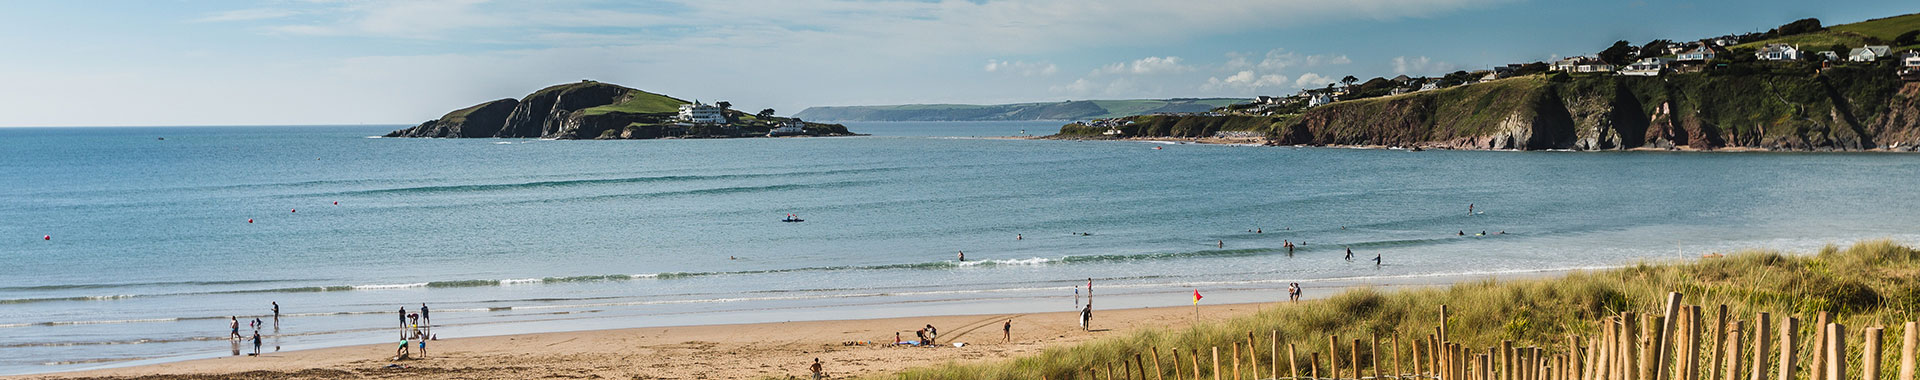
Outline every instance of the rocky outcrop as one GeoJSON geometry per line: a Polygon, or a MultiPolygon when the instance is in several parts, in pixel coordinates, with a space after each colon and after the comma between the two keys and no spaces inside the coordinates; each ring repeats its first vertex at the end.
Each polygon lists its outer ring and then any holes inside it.
{"type": "Polygon", "coordinates": [[[438,119],[425,122],[417,126],[392,132],[385,136],[390,137],[432,137],[436,138],[477,137],[493,137],[498,134],[510,114],[514,112],[519,101],[515,99],[500,99],[451,112],[438,119]]]}

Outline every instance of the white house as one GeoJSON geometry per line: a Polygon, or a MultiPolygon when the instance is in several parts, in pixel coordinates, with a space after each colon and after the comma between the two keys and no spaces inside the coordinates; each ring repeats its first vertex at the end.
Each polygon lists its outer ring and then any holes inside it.
{"type": "Polygon", "coordinates": [[[679,120],[698,124],[727,124],[722,107],[697,102],[690,104],[684,104],[679,107],[679,120]]]}
{"type": "Polygon", "coordinates": [[[1439,80],[1430,80],[1423,84],[1421,86],[1418,91],[1426,91],[1435,90],[1439,89],[1439,80]]]}
{"type": "Polygon", "coordinates": [[[782,123],[780,126],[770,131],[769,135],[795,135],[804,134],[805,123],[798,119],[792,119],[782,123]]]}
{"type": "Polygon", "coordinates": [[[1847,60],[1857,62],[1870,62],[1886,56],[1890,53],[1890,46],[1880,45],[1871,45],[1866,47],[1851,49],[1847,60]]]}
{"type": "Polygon", "coordinates": [[[1832,51],[1822,51],[1814,53],[1822,59],[1826,61],[1840,61],[1841,57],[1836,52],[1832,51]]]}
{"type": "Polygon", "coordinates": [[[1617,68],[1611,64],[1596,60],[1591,60],[1593,61],[1584,62],[1576,66],[1573,71],[1581,73],[1608,72],[1614,71],[1617,68]]]}
{"type": "Polygon", "coordinates": [[[1644,58],[1629,65],[1624,69],[1617,72],[1621,75],[1634,76],[1657,76],[1662,74],[1668,65],[1674,59],[1662,57],[1651,57],[1644,58]]]}
{"type": "Polygon", "coordinates": [[[1570,57],[1568,58],[1559,60],[1554,62],[1553,66],[1553,70],[1567,72],[1572,72],[1583,60],[1589,57],[1570,57]]]}
{"type": "Polygon", "coordinates": [[[1788,61],[1801,59],[1801,52],[1796,46],[1785,44],[1767,44],[1765,47],[1755,52],[1755,55],[1758,60],[1769,61],[1788,61]]]}
{"type": "Polygon", "coordinates": [[[1337,100],[1334,95],[1326,92],[1314,92],[1311,96],[1307,105],[1308,108],[1315,107],[1333,102],[1337,100]]]}
{"type": "Polygon", "coordinates": [[[1686,62],[1702,62],[1712,60],[1717,57],[1715,52],[1710,47],[1702,46],[1682,53],[1677,56],[1677,61],[1686,62]]]}
{"type": "Polygon", "coordinates": [[[1900,62],[1902,66],[1906,68],[1920,68],[1920,51],[1911,51],[1901,54],[1900,62]]]}

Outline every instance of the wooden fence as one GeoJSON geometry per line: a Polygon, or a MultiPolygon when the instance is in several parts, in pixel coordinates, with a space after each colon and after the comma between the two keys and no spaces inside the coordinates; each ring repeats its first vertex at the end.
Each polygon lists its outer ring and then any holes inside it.
{"type": "MultiPolygon", "coordinates": [[[[1385,338],[1391,353],[1381,351],[1381,336],[1343,341],[1338,335],[1327,335],[1325,351],[1301,353],[1294,343],[1283,344],[1279,331],[1271,331],[1265,339],[1266,361],[1262,363],[1259,336],[1249,331],[1244,342],[1234,342],[1230,347],[1198,349],[1168,348],[1169,356],[1163,358],[1159,346],[1137,351],[1131,357],[1122,357],[1055,379],[1130,380],[1689,380],[1882,380],[1883,327],[1875,326],[1855,330],[1833,321],[1824,311],[1813,318],[1811,350],[1803,353],[1801,320],[1791,316],[1780,319],[1777,328],[1768,313],[1760,312],[1748,319],[1730,314],[1726,305],[1718,305],[1712,319],[1705,319],[1701,305],[1683,305],[1681,293],[1669,293],[1662,314],[1622,313],[1601,318],[1593,336],[1565,336],[1564,345],[1556,343],[1548,347],[1517,347],[1512,340],[1480,349],[1452,341],[1447,334],[1448,307],[1441,306],[1438,327],[1423,337],[1413,333],[1411,343],[1403,348],[1399,332],[1385,338]],[[1859,379],[1849,378],[1849,370],[1857,370],[1859,379]],[[1848,351],[1858,341],[1859,351],[1848,351]]],[[[1915,380],[1916,345],[1920,345],[1916,322],[1908,321],[1901,327],[1900,362],[1895,380],[1915,380]]]]}

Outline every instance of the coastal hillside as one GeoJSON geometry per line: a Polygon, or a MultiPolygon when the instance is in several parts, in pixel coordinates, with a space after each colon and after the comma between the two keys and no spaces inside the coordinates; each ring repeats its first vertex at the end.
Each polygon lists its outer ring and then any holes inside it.
{"type": "MultiPolygon", "coordinates": [[[[1816,71],[1804,63],[1787,63],[1754,72],[1673,74],[1661,77],[1575,76],[1562,73],[1530,75],[1432,91],[1332,103],[1294,115],[1274,117],[1236,116],[1150,116],[1119,119],[1119,135],[1139,137],[1207,137],[1233,130],[1266,137],[1272,145],[1367,145],[1464,149],[1554,149],[1599,150],[1685,147],[1695,149],[1750,148],[1777,150],[1853,150],[1912,147],[1920,142],[1920,83],[1897,81],[1892,63],[1863,67],[1836,67],[1816,71]]],[[[1062,127],[1062,136],[1101,136],[1108,128],[1079,124],[1062,127]]]]}
{"type": "Polygon", "coordinates": [[[1196,113],[1247,101],[1240,98],[1184,98],[1174,99],[1094,100],[988,105],[947,104],[918,104],[906,105],[810,107],[798,113],[796,117],[818,120],[849,121],[996,121],[1019,120],[1075,120],[1095,118],[1108,118],[1161,113],[1196,113]]]}
{"type": "MultiPolygon", "coordinates": [[[[728,123],[694,125],[677,122],[679,107],[690,102],[669,96],[596,81],[582,81],[546,87],[519,99],[499,99],[452,111],[437,119],[426,121],[416,126],[391,132],[385,137],[607,139],[639,139],[685,137],[736,137],[763,136],[784,123],[797,120],[772,116],[768,113],[750,114],[720,106],[728,123]]],[[[835,124],[805,123],[803,135],[850,135],[844,126],[835,124]]]]}

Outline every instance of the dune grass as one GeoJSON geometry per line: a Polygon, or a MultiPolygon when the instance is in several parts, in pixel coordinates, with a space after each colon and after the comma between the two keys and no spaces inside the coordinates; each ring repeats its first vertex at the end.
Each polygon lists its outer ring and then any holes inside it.
{"type": "MultiPolygon", "coordinates": [[[[1389,339],[1397,332],[1402,338],[1402,352],[1411,352],[1415,336],[1423,340],[1437,327],[1439,308],[1447,304],[1451,314],[1448,323],[1449,340],[1480,350],[1510,339],[1519,347],[1563,348],[1567,335],[1589,336],[1596,331],[1598,318],[1623,312],[1657,313],[1668,291],[1683,292],[1686,304],[1705,305],[1704,319],[1713,320],[1717,305],[1728,305],[1734,318],[1753,318],[1755,312],[1770,312],[1776,322],[1793,316],[1801,319],[1803,352],[1810,352],[1814,312],[1830,312],[1854,334],[1852,371],[1860,371],[1858,332],[1869,326],[1891,326],[1889,347],[1897,347],[1899,324],[1912,319],[1920,298],[1920,251],[1885,241],[1869,241],[1843,249],[1829,247],[1810,255],[1793,255],[1772,251],[1751,251],[1679,264],[1643,264],[1617,269],[1573,273],[1560,278],[1507,282],[1477,281],[1440,288],[1391,292],[1363,289],[1346,292],[1328,299],[1294,304],[1278,304],[1245,317],[1175,329],[1154,329],[1119,335],[1077,345],[1051,348],[1032,356],[986,363],[940,365],[869,378],[947,379],[1085,379],[1086,369],[1143,354],[1150,358],[1150,347],[1159,347],[1164,359],[1176,347],[1185,354],[1218,346],[1227,353],[1234,342],[1244,342],[1251,331],[1258,339],[1256,355],[1264,379],[1270,370],[1267,336],[1276,330],[1282,339],[1281,376],[1286,377],[1285,344],[1295,344],[1304,370],[1308,353],[1327,351],[1328,334],[1337,335],[1345,345],[1353,339],[1369,340],[1378,335],[1383,350],[1391,347],[1389,339]]],[[[1890,348],[1883,353],[1883,363],[1898,363],[1898,350],[1890,348]]],[[[1371,363],[1373,353],[1363,344],[1360,363],[1371,363]]],[[[1893,378],[1896,365],[1884,365],[1882,378],[1893,378]]],[[[1383,352],[1382,365],[1390,368],[1391,353],[1383,352]]],[[[1170,358],[1164,367],[1166,378],[1173,378],[1170,358]]],[[[1202,368],[1203,377],[1210,378],[1210,369],[1202,368]]]]}

